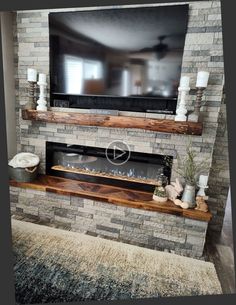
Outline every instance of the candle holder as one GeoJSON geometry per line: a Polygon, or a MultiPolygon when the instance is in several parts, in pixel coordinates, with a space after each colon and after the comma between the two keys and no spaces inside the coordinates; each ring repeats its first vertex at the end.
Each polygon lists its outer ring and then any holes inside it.
{"type": "Polygon", "coordinates": [[[195,104],[194,106],[194,110],[188,117],[188,121],[197,122],[199,122],[201,120],[200,117],[200,109],[202,105],[202,99],[203,93],[206,88],[207,87],[197,87],[196,98],[195,104]]]}
{"type": "Polygon", "coordinates": [[[36,105],[35,100],[35,91],[36,81],[28,81],[29,85],[28,92],[28,101],[25,106],[25,109],[35,109],[36,105]]]}
{"type": "Polygon", "coordinates": [[[45,89],[47,85],[47,83],[46,82],[38,81],[38,83],[36,84],[38,84],[40,88],[40,92],[39,99],[38,98],[37,102],[38,105],[36,109],[40,111],[47,111],[47,102],[45,98],[45,89]]]}
{"type": "Polygon", "coordinates": [[[197,191],[197,196],[201,196],[206,197],[205,190],[206,189],[209,187],[206,185],[197,184],[197,185],[199,188],[198,193],[197,191]]]}
{"type": "Polygon", "coordinates": [[[177,110],[176,111],[177,115],[175,117],[175,121],[185,121],[187,120],[186,113],[187,115],[187,110],[185,100],[187,94],[190,90],[190,87],[179,87],[178,90],[180,93],[180,102],[177,110]]]}

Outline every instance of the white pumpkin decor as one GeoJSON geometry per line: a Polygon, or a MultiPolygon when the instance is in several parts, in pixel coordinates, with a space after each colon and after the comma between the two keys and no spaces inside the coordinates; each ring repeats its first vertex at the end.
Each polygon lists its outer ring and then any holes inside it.
{"type": "Polygon", "coordinates": [[[179,206],[184,209],[188,209],[189,208],[189,204],[187,202],[183,202],[179,199],[175,199],[174,202],[175,205],[179,206]]]}

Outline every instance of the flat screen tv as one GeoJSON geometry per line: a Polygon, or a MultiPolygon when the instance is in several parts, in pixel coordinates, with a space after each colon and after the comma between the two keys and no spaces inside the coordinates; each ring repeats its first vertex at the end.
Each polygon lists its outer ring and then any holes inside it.
{"type": "Polygon", "coordinates": [[[82,11],[54,12],[49,14],[50,54],[50,96],[51,106],[69,107],[89,109],[102,109],[132,111],[174,113],[175,111],[188,19],[188,5],[169,5],[163,6],[104,9],[82,11]]]}

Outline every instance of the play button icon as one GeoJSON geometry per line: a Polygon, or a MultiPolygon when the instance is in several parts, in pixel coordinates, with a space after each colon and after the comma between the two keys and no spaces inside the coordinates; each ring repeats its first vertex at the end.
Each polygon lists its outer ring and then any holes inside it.
{"type": "Polygon", "coordinates": [[[128,145],[125,142],[121,141],[112,141],[108,146],[106,150],[106,157],[109,162],[115,165],[121,165],[125,163],[129,160],[130,156],[130,149],[128,145]]]}
{"type": "Polygon", "coordinates": [[[127,153],[125,152],[127,151],[125,151],[121,149],[115,145],[114,147],[113,154],[113,159],[116,160],[120,158],[127,153]]]}

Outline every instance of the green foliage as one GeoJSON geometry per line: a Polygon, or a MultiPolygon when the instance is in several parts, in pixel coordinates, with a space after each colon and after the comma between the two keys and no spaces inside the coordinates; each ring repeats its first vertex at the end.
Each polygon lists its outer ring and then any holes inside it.
{"type": "MultiPolygon", "coordinates": [[[[209,167],[209,160],[201,161],[197,161],[196,159],[197,155],[196,151],[193,150],[192,146],[192,142],[190,141],[191,142],[187,145],[186,152],[186,156],[182,159],[178,154],[177,159],[177,169],[173,168],[174,171],[185,180],[185,183],[189,185],[196,186],[198,179],[200,174],[204,173],[209,167]]],[[[169,164],[168,157],[166,159],[167,164],[169,164]]]]}
{"type": "Polygon", "coordinates": [[[161,187],[157,186],[156,188],[155,186],[154,195],[161,197],[164,197],[162,198],[166,197],[166,192],[164,188],[165,187],[161,187]]]}

